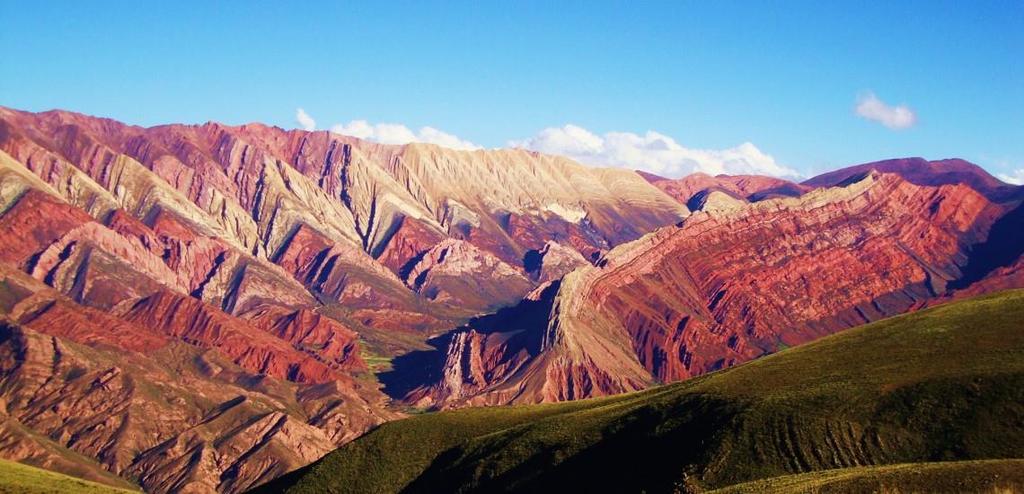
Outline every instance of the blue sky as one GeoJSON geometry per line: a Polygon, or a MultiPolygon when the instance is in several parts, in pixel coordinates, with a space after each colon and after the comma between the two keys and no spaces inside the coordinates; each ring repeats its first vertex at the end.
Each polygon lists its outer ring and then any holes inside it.
{"type": "Polygon", "coordinates": [[[347,5],[330,3],[148,2],[1,2],[0,105],[36,111],[58,107],[145,125],[173,122],[262,122],[297,128],[296,109],[301,107],[323,128],[364,119],[382,137],[378,123],[403,124],[422,140],[425,125],[483,147],[499,147],[514,143],[608,164],[627,155],[657,161],[666,142],[690,152],[670,155],[728,162],[730,149],[743,158],[748,141],[780,168],[807,175],[846,165],[890,157],[966,158],[1007,176],[1024,167],[1024,1],[996,2],[761,2],[365,2],[347,5]],[[857,115],[854,107],[871,93],[882,103],[872,120],[857,115]],[[911,118],[892,117],[901,103],[911,118]]]}

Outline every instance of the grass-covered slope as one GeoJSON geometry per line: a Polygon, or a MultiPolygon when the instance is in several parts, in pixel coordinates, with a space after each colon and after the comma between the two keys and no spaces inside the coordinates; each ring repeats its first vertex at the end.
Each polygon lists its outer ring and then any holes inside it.
{"type": "Polygon", "coordinates": [[[131,491],[117,488],[10,461],[0,459],[0,494],[125,494],[139,491],[131,491]]]}
{"type": "Polygon", "coordinates": [[[800,494],[812,492],[818,494],[876,492],[884,493],[915,492],[934,494],[995,493],[1008,493],[1019,492],[1024,483],[1024,460],[1017,459],[918,463],[857,467],[804,473],[740,484],[709,492],[709,494],[736,494],[755,493],[800,494]]]}
{"type": "Polygon", "coordinates": [[[615,397],[549,405],[472,409],[419,416],[387,424],[305,468],[278,480],[267,489],[294,492],[443,492],[480,490],[658,492],[712,489],[790,474],[873,465],[1024,457],[1024,289],[962,301],[866,325],[738,367],[677,384],[615,397]]]}

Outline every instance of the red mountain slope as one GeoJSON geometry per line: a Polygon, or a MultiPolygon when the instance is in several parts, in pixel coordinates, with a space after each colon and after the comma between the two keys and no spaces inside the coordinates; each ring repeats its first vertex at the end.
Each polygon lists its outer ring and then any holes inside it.
{"type": "Polygon", "coordinates": [[[609,394],[638,389],[654,382],[676,381],[755,358],[785,346],[799,344],[832,332],[909,310],[947,292],[947,284],[962,277],[973,247],[986,240],[989,229],[1007,211],[966,185],[921,186],[890,174],[873,173],[844,187],[817,190],[796,198],[765,200],[737,210],[695,213],[676,227],[668,227],[610,251],[596,266],[575,271],[564,278],[548,304],[535,308],[547,314],[540,323],[521,329],[512,324],[483,333],[473,328],[452,336],[439,382],[410,394],[412,401],[448,406],[467,404],[551,401],[609,394]]]}

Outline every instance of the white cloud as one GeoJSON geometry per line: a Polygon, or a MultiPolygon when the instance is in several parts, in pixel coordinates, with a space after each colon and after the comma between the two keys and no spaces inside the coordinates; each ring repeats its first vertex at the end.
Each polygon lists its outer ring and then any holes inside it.
{"type": "Polygon", "coordinates": [[[917,117],[914,111],[906,105],[902,104],[895,106],[891,106],[882,101],[873,92],[867,92],[858,97],[857,104],[855,108],[856,114],[866,119],[877,122],[891,129],[898,130],[909,128],[916,124],[917,117]]]}
{"type": "Polygon", "coordinates": [[[608,132],[601,136],[571,124],[558,128],[548,128],[527,139],[508,142],[509,147],[518,147],[541,152],[560,155],[591,165],[616,167],[641,170],[669,177],[677,177],[696,172],[712,174],[758,174],[796,177],[800,175],[794,170],[778,164],[773,157],[763,152],[749,141],[732,148],[719,150],[685,148],[671,137],[650,130],[643,135],[626,132],[608,132]]]}
{"type": "Polygon", "coordinates": [[[460,139],[456,136],[428,126],[420,129],[419,134],[420,138],[423,142],[427,142],[450,148],[469,150],[480,149],[480,147],[469,141],[460,139]]]}
{"type": "Polygon", "coordinates": [[[1024,185],[1024,169],[1017,169],[1006,174],[1002,173],[998,173],[997,177],[1004,182],[1015,185],[1024,185]]]}
{"type": "Polygon", "coordinates": [[[315,130],[316,126],[316,122],[312,117],[301,108],[297,108],[295,118],[296,122],[306,131],[311,131],[315,130]]]}
{"type": "Polygon", "coordinates": [[[402,124],[386,123],[372,124],[364,120],[353,120],[345,124],[337,124],[331,127],[331,132],[342,134],[386,144],[405,144],[415,142],[429,143],[453,149],[468,150],[481,149],[478,145],[432,127],[423,127],[415,132],[402,124]]]}
{"type": "MultiPolygon", "coordinates": [[[[449,148],[463,150],[474,150],[482,148],[467,140],[460,139],[456,136],[428,126],[423,127],[414,132],[403,124],[387,123],[372,124],[364,120],[353,120],[345,124],[337,124],[330,127],[331,132],[386,144],[405,144],[415,142],[429,143],[449,148]]],[[[303,130],[312,131],[316,129],[316,121],[302,108],[296,108],[295,120],[303,130]]]]}

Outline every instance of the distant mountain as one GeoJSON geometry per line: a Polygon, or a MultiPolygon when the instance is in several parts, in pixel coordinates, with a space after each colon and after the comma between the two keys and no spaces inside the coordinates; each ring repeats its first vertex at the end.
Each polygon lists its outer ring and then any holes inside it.
{"type": "MultiPolygon", "coordinates": [[[[305,468],[271,483],[256,492],[568,492],[697,492],[798,473],[799,478],[757,482],[745,487],[783,489],[789,481],[808,488],[836,483],[834,492],[979,492],[991,488],[1013,491],[1024,487],[1024,478],[1019,469],[1024,449],[1024,325],[1024,291],[1018,290],[957,302],[876,322],[698,379],[619,396],[552,405],[470,409],[419,416],[387,424],[305,468]],[[955,460],[1015,459],[958,464],[955,460]],[[916,462],[925,464],[881,467],[916,462]]],[[[741,485],[729,492],[754,492],[741,485]]]]}
{"type": "Polygon", "coordinates": [[[880,172],[897,174],[909,182],[920,185],[937,186],[941,185],[962,184],[970,187],[992,201],[1003,202],[1024,199],[1024,189],[1002,182],[977,165],[960,159],[950,159],[931,161],[920,158],[904,158],[880,161],[849,167],[819,175],[803,182],[802,185],[813,187],[827,187],[839,185],[872,170],[880,172]]]}
{"type": "Polygon", "coordinates": [[[733,203],[739,204],[777,197],[788,197],[799,196],[812,188],[779,178],[754,175],[725,175],[711,176],[704,173],[697,172],[678,179],[670,179],[643,172],[637,172],[648,181],[692,210],[704,209],[710,197],[717,194],[731,199],[733,203]]]}

